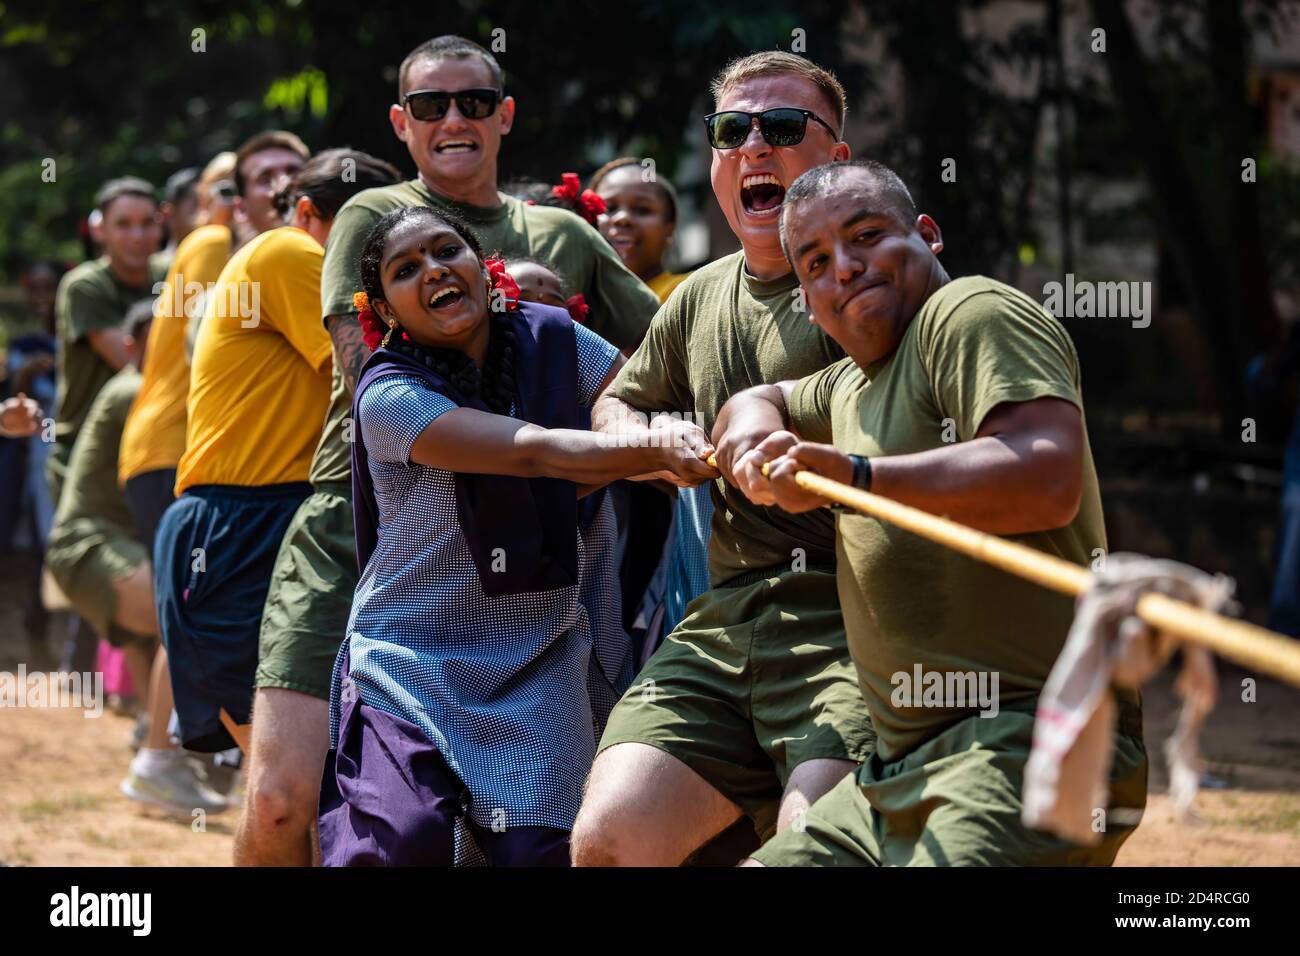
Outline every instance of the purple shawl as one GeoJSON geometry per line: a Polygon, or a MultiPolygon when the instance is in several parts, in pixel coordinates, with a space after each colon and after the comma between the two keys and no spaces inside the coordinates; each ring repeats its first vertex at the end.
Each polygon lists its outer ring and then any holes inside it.
{"type": "MultiPolygon", "coordinates": [[[[545,591],[578,584],[577,534],[579,513],[576,485],[568,480],[457,473],[455,479],[458,515],[485,593],[493,597],[530,591],[545,591]],[[505,569],[494,571],[492,567],[497,547],[506,555],[505,569]]],[[[524,301],[510,315],[516,335],[515,369],[516,383],[515,414],[518,419],[548,428],[583,428],[578,392],[577,350],[573,322],[564,309],[524,301]]],[[[431,369],[399,353],[379,347],[362,368],[352,407],[353,422],[359,422],[358,412],[364,391],[380,377],[411,374],[461,407],[490,411],[480,397],[469,399],[431,369]]],[[[363,571],[378,543],[379,515],[364,442],[358,434],[352,444],[353,502],[358,565],[363,571]]]]}

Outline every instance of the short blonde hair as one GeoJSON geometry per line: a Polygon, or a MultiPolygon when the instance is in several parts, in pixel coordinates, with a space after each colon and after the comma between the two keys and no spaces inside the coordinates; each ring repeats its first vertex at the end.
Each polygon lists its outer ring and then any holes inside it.
{"type": "Polygon", "coordinates": [[[740,83],[759,76],[790,74],[804,78],[817,87],[833,111],[841,138],[847,109],[846,96],[843,86],[832,72],[801,56],[780,49],[752,54],[732,60],[715,76],[710,85],[716,107],[728,90],[740,83]]]}
{"type": "Polygon", "coordinates": [[[201,195],[212,186],[223,180],[233,180],[236,163],[236,154],[232,151],[223,151],[212,158],[203,169],[198,181],[198,187],[201,195]]]}

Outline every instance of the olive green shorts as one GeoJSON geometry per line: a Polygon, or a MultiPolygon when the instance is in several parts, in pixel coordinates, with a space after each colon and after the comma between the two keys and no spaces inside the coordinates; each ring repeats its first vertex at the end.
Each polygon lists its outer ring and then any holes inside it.
{"type": "Polygon", "coordinates": [[[1104,829],[1099,845],[1086,848],[1026,827],[1021,821],[1023,771],[1029,755],[1034,717],[1031,711],[1004,709],[994,718],[969,717],[956,723],[900,759],[887,764],[874,757],[808,808],[806,818],[783,831],[752,855],[767,866],[1056,866],[1111,865],[1121,845],[1135,828],[1147,801],[1147,758],[1141,735],[1140,710],[1133,725],[1133,705],[1122,705],[1110,780],[1109,807],[1097,820],[1104,829]]]}
{"type": "Polygon", "coordinates": [[[106,520],[79,518],[57,526],[51,531],[44,562],[76,613],[89,622],[97,634],[116,647],[138,644],[147,647],[155,646],[158,639],[128,631],[114,623],[117,606],[116,584],[132,575],[149,560],[149,555],[133,531],[106,520]]]}
{"type": "Polygon", "coordinates": [[[686,608],[686,617],[656,651],[610,715],[599,749],[629,742],[651,745],[682,761],[749,815],[762,839],[774,832],[780,798],[794,768],[809,759],[834,758],[860,762],[874,753],[875,736],[849,656],[833,571],[770,571],[705,592],[686,608]]]}
{"type": "Polygon", "coordinates": [[[352,505],[347,486],[321,485],[302,503],[292,518],[278,551],[261,623],[256,688],[289,689],[328,701],[333,663],[346,632],[354,592],[358,581],[352,505]]]}

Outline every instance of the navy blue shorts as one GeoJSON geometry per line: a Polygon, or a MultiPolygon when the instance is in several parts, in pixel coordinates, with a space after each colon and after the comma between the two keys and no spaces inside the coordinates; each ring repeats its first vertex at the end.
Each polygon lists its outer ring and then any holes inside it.
{"type": "Polygon", "coordinates": [[[168,468],[141,473],[127,480],[124,487],[127,504],[141,539],[152,558],[158,530],[162,515],[175,499],[173,492],[176,476],[176,468],[168,468]]]}
{"type": "Polygon", "coordinates": [[[281,540],[299,504],[310,494],[311,486],[307,482],[254,487],[206,485],[189,488],[163,514],[156,533],[154,578],[161,639],[166,647],[183,747],[200,752],[216,752],[236,746],[219,719],[223,707],[238,724],[249,723],[258,653],[261,616],[281,540]]]}

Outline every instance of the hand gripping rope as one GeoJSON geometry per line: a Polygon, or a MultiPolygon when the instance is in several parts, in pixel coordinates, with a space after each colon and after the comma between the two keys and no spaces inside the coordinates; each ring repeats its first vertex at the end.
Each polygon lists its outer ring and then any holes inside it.
{"type": "MultiPolygon", "coordinates": [[[[805,490],[862,513],[890,523],[973,558],[1050,589],[1076,598],[1091,588],[1093,572],[1062,559],[921,510],[804,470],[796,474],[795,481],[805,490]]],[[[1300,686],[1300,643],[1267,629],[1205,610],[1159,593],[1147,592],[1137,602],[1135,615],[1155,629],[1206,649],[1255,671],[1300,686]]],[[[716,457],[710,456],[707,463],[716,468],[716,457]]]]}

